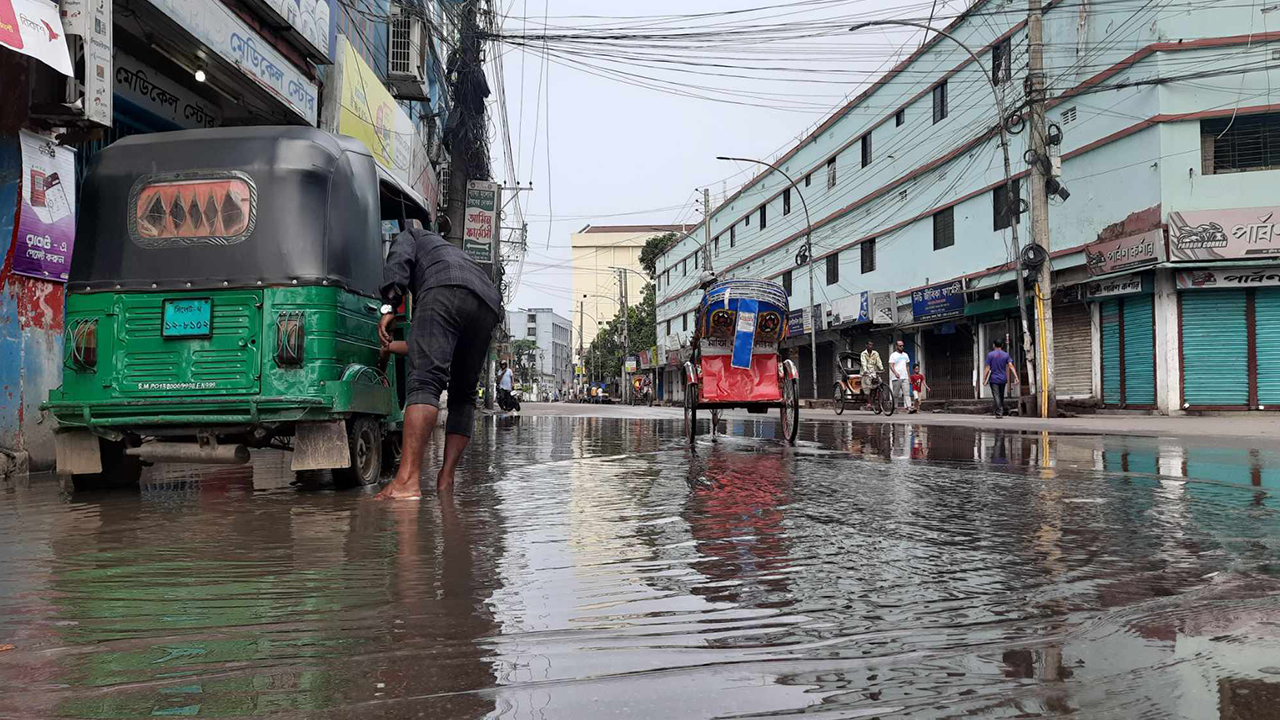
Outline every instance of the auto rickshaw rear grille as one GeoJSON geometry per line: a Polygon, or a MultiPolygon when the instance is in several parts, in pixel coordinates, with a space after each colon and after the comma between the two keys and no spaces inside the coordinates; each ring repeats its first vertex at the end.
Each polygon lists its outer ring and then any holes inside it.
{"type": "Polygon", "coordinates": [[[187,339],[163,338],[161,332],[162,305],[173,294],[156,294],[121,296],[119,335],[115,356],[118,375],[117,389],[124,394],[171,395],[175,392],[256,392],[258,386],[260,315],[260,293],[251,291],[234,291],[212,297],[211,333],[208,337],[187,339]]]}

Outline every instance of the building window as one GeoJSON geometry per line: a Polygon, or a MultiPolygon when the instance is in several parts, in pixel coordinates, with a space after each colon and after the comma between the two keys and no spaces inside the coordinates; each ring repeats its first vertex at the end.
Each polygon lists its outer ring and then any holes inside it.
{"type": "Polygon", "coordinates": [[[895,122],[896,126],[901,126],[905,124],[905,109],[899,109],[895,115],[895,122]]]}
{"type": "Polygon", "coordinates": [[[783,191],[783,214],[786,215],[791,212],[791,191],[789,187],[783,191]]]}
{"type": "Polygon", "coordinates": [[[1011,227],[1012,224],[1018,222],[1017,217],[1020,213],[1020,181],[1015,179],[1013,183],[1013,198],[1009,197],[1008,185],[1002,183],[993,190],[993,200],[994,230],[999,231],[1011,227]]]}
{"type": "Polygon", "coordinates": [[[792,295],[792,271],[788,270],[782,274],[782,284],[788,298],[792,295]]]}
{"type": "Polygon", "coordinates": [[[876,241],[874,238],[864,241],[861,245],[861,273],[864,274],[874,272],[876,268],[876,241]]]}
{"type": "Polygon", "coordinates": [[[688,331],[688,313],[681,315],[682,321],[682,332],[688,331]]]}
{"type": "Polygon", "coordinates": [[[864,168],[870,165],[872,161],[872,138],[871,133],[868,133],[861,138],[861,164],[864,168]]]}
{"type": "Polygon", "coordinates": [[[954,246],[954,207],[949,207],[939,211],[933,215],[933,247],[935,251],[954,246]]]}
{"type": "Polygon", "coordinates": [[[730,249],[734,248],[736,244],[736,225],[730,228],[730,249]]]}
{"type": "Polygon", "coordinates": [[[839,282],[839,266],[838,253],[834,253],[826,258],[826,285],[832,285],[839,282]]]}
{"type": "Polygon", "coordinates": [[[807,173],[804,179],[804,183],[805,187],[810,187],[812,178],[812,173],[807,173]]]}
{"type": "Polygon", "coordinates": [[[660,292],[663,286],[662,279],[663,279],[660,273],[655,280],[655,289],[660,292]]]}
{"type": "Polygon", "coordinates": [[[1256,171],[1280,168],[1280,113],[1252,115],[1239,115],[1232,121],[1230,117],[1201,121],[1202,173],[1206,175],[1237,172],[1256,171]]]}
{"type": "Polygon", "coordinates": [[[531,326],[527,328],[527,337],[536,337],[537,333],[537,330],[535,326],[531,326]]]}
{"type": "Polygon", "coordinates": [[[537,320],[537,315],[530,312],[527,316],[527,323],[532,324],[536,324],[537,320]]]}
{"type": "Polygon", "coordinates": [[[672,321],[669,319],[666,323],[666,336],[670,336],[672,333],[672,321]]]}
{"type": "Polygon", "coordinates": [[[767,226],[767,204],[760,206],[759,210],[760,220],[760,227],[763,231],[767,226]]]}
{"type": "Polygon", "coordinates": [[[688,271],[688,258],[685,258],[682,262],[682,275],[687,277],[688,271]]]}
{"type": "Polygon", "coordinates": [[[716,237],[714,241],[714,253],[718,258],[720,251],[720,237],[716,237]]]}
{"type": "Polygon", "coordinates": [[[836,182],[836,158],[833,157],[827,161],[826,165],[827,175],[827,189],[834,189],[836,182]]]}
{"type": "Polygon", "coordinates": [[[744,228],[746,227],[750,227],[750,221],[751,213],[748,213],[744,218],[743,220],[744,228]]]}
{"type": "Polygon", "coordinates": [[[945,80],[933,88],[932,94],[933,106],[933,121],[935,124],[940,122],[948,116],[947,97],[947,82],[945,80]]]}
{"type": "Polygon", "coordinates": [[[669,288],[670,284],[670,269],[668,268],[665,272],[665,278],[664,285],[669,288]]]}
{"type": "Polygon", "coordinates": [[[998,86],[1011,78],[1011,38],[1006,38],[992,46],[992,83],[998,86]]]}

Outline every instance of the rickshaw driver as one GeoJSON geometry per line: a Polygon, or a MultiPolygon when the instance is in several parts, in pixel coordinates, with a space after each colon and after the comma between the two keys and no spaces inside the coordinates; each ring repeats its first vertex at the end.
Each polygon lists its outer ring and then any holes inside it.
{"type": "Polygon", "coordinates": [[[377,333],[385,349],[394,347],[390,331],[396,312],[407,291],[416,301],[407,344],[409,359],[401,464],[394,479],[376,496],[380,499],[415,499],[420,497],[419,479],[426,441],[437,422],[441,392],[448,390],[448,413],[443,464],[437,476],[437,492],[451,492],[456,468],[470,438],[474,424],[476,388],[501,311],[501,297],[490,279],[463,251],[429,230],[410,229],[398,235],[391,245],[384,267],[382,316],[377,333]]]}

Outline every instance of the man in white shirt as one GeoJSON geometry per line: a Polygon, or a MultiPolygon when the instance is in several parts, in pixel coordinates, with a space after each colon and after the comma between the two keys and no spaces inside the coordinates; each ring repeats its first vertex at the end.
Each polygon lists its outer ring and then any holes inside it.
{"type": "Polygon", "coordinates": [[[911,398],[909,365],[910,367],[910,359],[904,348],[903,340],[898,340],[895,349],[889,356],[889,363],[891,386],[891,390],[895,398],[901,398],[902,407],[908,409],[912,407],[911,398]]]}
{"type": "Polygon", "coordinates": [[[501,362],[501,373],[498,385],[499,395],[506,401],[511,395],[513,388],[513,375],[511,370],[506,362],[501,362]]]}

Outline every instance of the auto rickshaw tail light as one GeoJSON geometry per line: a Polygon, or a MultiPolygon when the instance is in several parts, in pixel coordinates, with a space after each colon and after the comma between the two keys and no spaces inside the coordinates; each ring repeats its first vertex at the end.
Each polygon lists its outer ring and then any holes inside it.
{"type": "Polygon", "coordinates": [[[305,340],[304,313],[300,311],[284,311],[279,313],[276,324],[277,348],[275,356],[275,360],[278,367],[300,367],[303,362],[305,340]]]}
{"type": "Polygon", "coordinates": [[[70,358],[72,366],[79,370],[92,370],[96,368],[98,344],[97,340],[98,320],[94,318],[83,318],[74,322],[70,328],[71,341],[70,346],[70,358]]]}

